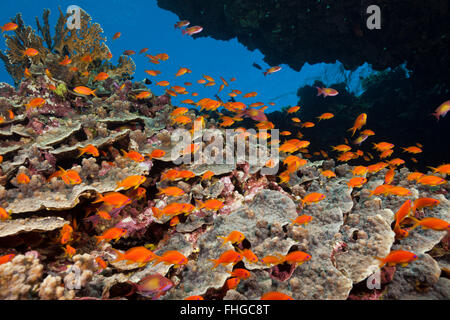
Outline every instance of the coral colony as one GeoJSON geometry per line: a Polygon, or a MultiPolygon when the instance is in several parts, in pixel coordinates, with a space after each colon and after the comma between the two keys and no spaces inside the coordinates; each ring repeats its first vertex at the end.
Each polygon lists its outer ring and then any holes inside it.
{"type": "MultiPolygon", "coordinates": [[[[308,128],[327,125],[335,115],[327,111],[316,119],[298,119],[299,105],[283,111],[299,129],[295,132],[278,130],[265,116],[265,103],[245,104],[245,98],[257,96],[257,92],[244,93],[233,87],[234,80],[200,74],[198,83],[207,86],[216,85],[233,99],[227,102],[216,97],[200,97],[175,83],[191,70],[182,67],[173,78],[162,78],[157,69],[145,71],[158,79],[154,85],[166,87],[165,95],[157,96],[142,82],[130,80],[135,70],[131,50],[125,50],[115,66],[110,61],[112,57],[101,28],[82,10],[79,29],[69,29],[62,11],[52,33],[48,22],[50,11],[45,10],[42,22],[37,18],[37,31],[24,24],[20,14],[3,26],[7,49],[0,55],[16,86],[0,83],[0,299],[160,299],[223,300],[260,299],[394,299],[421,298],[448,299],[449,280],[439,276],[442,270],[448,274],[448,262],[440,258],[448,254],[450,209],[448,176],[450,164],[444,164],[427,172],[409,172],[403,159],[392,157],[393,150],[401,148],[378,138],[366,125],[368,114],[355,115],[355,125],[342,135],[353,141],[330,148],[329,152],[315,150],[308,138],[308,128]],[[179,107],[171,104],[171,97],[189,94],[179,107]],[[364,153],[358,146],[373,142],[373,153],[364,153]],[[367,165],[349,166],[347,161],[359,158],[367,165]]],[[[145,53],[152,48],[143,48],[139,54],[145,54],[154,67],[170,58],[166,53],[145,53]]],[[[189,21],[181,21],[175,26],[188,36],[203,31],[201,26],[189,26],[189,21]]],[[[316,88],[324,100],[333,99],[339,92],[332,88],[316,88]]],[[[403,154],[422,153],[422,145],[403,146],[403,154]]],[[[276,66],[263,71],[266,77],[273,77],[282,69],[276,66]]],[[[447,101],[435,112],[443,117],[450,107],[447,101]]],[[[122,36],[118,31],[112,41],[122,36]]]]}

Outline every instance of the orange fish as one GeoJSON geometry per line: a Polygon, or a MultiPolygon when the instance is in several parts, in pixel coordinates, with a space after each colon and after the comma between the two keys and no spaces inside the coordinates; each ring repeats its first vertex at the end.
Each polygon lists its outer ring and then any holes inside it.
{"type": "Polygon", "coordinates": [[[389,189],[393,187],[392,186],[387,184],[382,184],[384,185],[377,186],[374,190],[373,189],[369,195],[369,197],[373,196],[374,195],[381,195],[381,194],[385,195],[385,196],[389,194],[389,189]]]}
{"type": "Polygon", "coordinates": [[[42,98],[38,97],[39,98],[33,98],[29,103],[25,104],[26,108],[26,109],[40,107],[46,103],[46,100],[42,98]]]}
{"type": "Polygon", "coordinates": [[[152,76],[156,76],[160,74],[161,72],[162,71],[154,70],[144,70],[146,73],[152,76]]]}
{"type": "Polygon", "coordinates": [[[282,256],[276,256],[268,255],[261,259],[260,258],[260,262],[264,264],[269,266],[272,265],[280,264],[280,261],[282,261],[284,257],[282,256]]]}
{"type": "Polygon", "coordinates": [[[121,32],[116,32],[113,36],[114,37],[111,39],[115,40],[117,39],[121,36],[121,32]]]}
{"type": "Polygon", "coordinates": [[[88,54],[84,56],[80,59],[84,62],[91,63],[93,60],[93,58],[88,54]]]}
{"type": "Polygon", "coordinates": [[[224,241],[221,246],[221,247],[226,244],[224,243],[230,242],[233,244],[238,244],[242,242],[245,238],[244,234],[238,231],[232,231],[227,235],[229,236],[218,236],[218,238],[220,238],[224,240],[224,241]]]}
{"type": "Polygon", "coordinates": [[[65,255],[66,256],[70,258],[74,255],[76,254],[76,249],[71,246],[68,243],[64,249],[65,255]]]}
{"type": "Polygon", "coordinates": [[[412,230],[421,225],[422,229],[431,229],[437,231],[449,231],[450,229],[450,224],[444,220],[432,217],[426,217],[420,220],[417,219],[413,217],[410,217],[415,223],[413,227],[409,230],[412,230]]]}
{"type": "Polygon", "coordinates": [[[389,184],[393,181],[395,173],[393,166],[391,169],[386,172],[384,182],[385,184],[389,184]]]}
{"type": "Polygon", "coordinates": [[[147,52],[149,48],[142,48],[139,52],[139,54],[141,54],[147,52]]]}
{"type": "Polygon", "coordinates": [[[102,241],[104,241],[108,242],[112,240],[115,240],[116,242],[122,237],[127,234],[127,230],[125,229],[113,227],[103,232],[101,236],[95,236],[97,240],[97,244],[98,244],[102,241]]]}
{"type": "Polygon", "coordinates": [[[334,114],[330,113],[323,113],[323,114],[316,118],[320,119],[319,120],[319,121],[324,120],[330,119],[334,117],[334,114]]]}
{"type": "Polygon", "coordinates": [[[72,61],[66,54],[63,60],[59,62],[59,64],[65,66],[71,63],[72,61]]]}
{"type": "Polygon", "coordinates": [[[214,172],[207,170],[209,171],[206,171],[202,176],[202,180],[201,178],[202,182],[204,180],[208,180],[210,179],[215,175],[214,172]]]}
{"type": "Polygon", "coordinates": [[[425,175],[417,179],[417,183],[425,185],[433,186],[437,186],[443,184],[447,182],[446,180],[440,177],[431,175],[425,175]]]}
{"type": "Polygon", "coordinates": [[[363,177],[357,177],[350,179],[350,180],[347,184],[349,188],[362,187],[367,181],[367,179],[363,177]]]}
{"type": "Polygon", "coordinates": [[[367,119],[367,114],[365,113],[361,113],[356,119],[353,127],[348,130],[348,131],[352,131],[352,137],[356,131],[356,130],[360,130],[366,123],[367,119]]]}
{"type": "Polygon", "coordinates": [[[400,225],[403,220],[410,215],[411,209],[412,200],[406,200],[401,206],[395,214],[395,225],[394,230],[400,228],[400,225]]]}
{"type": "Polygon", "coordinates": [[[288,262],[286,263],[292,264],[296,264],[300,265],[305,262],[310,260],[311,259],[311,255],[301,251],[294,251],[289,253],[281,259],[279,263],[288,262]]]}
{"type": "Polygon", "coordinates": [[[191,70],[187,68],[181,67],[177,72],[175,75],[177,77],[183,75],[187,73],[191,73],[192,72],[191,70]]]}
{"type": "Polygon", "coordinates": [[[6,31],[13,31],[17,29],[18,27],[18,25],[12,22],[7,22],[9,23],[6,23],[2,26],[0,27],[2,31],[2,33],[6,31]]]}
{"type": "Polygon", "coordinates": [[[190,296],[184,299],[185,300],[203,300],[205,299],[201,296],[197,295],[192,295],[194,296],[190,296]]]}
{"type": "Polygon", "coordinates": [[[180,116],[175,117],[177,118],[172,119],[172,122],[175,123],[183,124],[187,124],[192,122],[192,120],[191,118],[187,116],[182,115],[180,116]]]}
{"type": "Polygon", "coordinates": [[[424,176],[424,174],[419,172],[413,172],[409,174],[408,173],[407,180],[410,181],[414,181],[412,180],[416,181],[423,176],[424,176]]]}
{"type": "Polygon", "coordinates": [[[294,107],[290,107],[287,111],[288,114],[297,112],[300,108],[300,106],[292,106],[294,107]]]}
{"type": "Polygon", "coordinates": [[[407,266],[410,262],[414,261],[418,258],[417,255],[411,252],[406,251],[402,250],[394,250],[389,253],[385,258],[381,258],[377,257],[375,258],[381,261],[380,262],[379,268],[382,268],[386,263],[390,266],[394,265],[399,264],[403,267],[407,266]]]}
{"type": "Polygon", "coordinates": [[[117,208],[121,207],[131,202],[131,199],[124,195],[120,193],[116,192],[110,192],[104,195],[100,194],[97,194],[99,198],[95,201],[91,203],[96,203],[103,202],[111,205],[117,208]]]}
{"type": "Polygon", "coordinates": [[[362,176],[364,175],[368,172],[368,168],[364,166],[356,166],[352,171],[353,175],[362,176]]]}
{"type": "Polygon", "coordinates": [[[249,271],[245,269],[241,268],[237,268],[230,272],[228,272],[232,277],[236,277],[242,280],[248,279],[251,275],[249,271]]]}
{"type": "Polygon", "coordinates": [[[404,164],[405,162],[405,161],[399,158],[394,158],[396,159],[393,159],[388,162],[390,166],[391,165],[394,166],[398,166],[404,164]]]}
{"type": "Polygon", "coordinates": [[[340,93],[336,90],[332,88],[322,88],[316,87],[316,88],[318,91],[317,96],[323,95],[324,97],[331,96],[335,96],[339,94],[340,93]]]}
{"type": "Polygon", "coordinates": [[[91,89],[84,86],[79,86],[74,88],[74,92],[78,93],[79,94],[88,96],[92,94],[93,96],[98,97],[95,95],[95,91],[98,89],[91,90],[91,89]]]}
{"type": "Polygon", "coordinates": [[[245,257],[250,263],[257,263],[259,260],[257,256],[249,249],[245,249],[243,250],[239,250],[239,254],[240,252],[244,258],[245,257]]]}
{"type": "Polygon", "coordinates": [[[378,172],[387,166],[388,164],[383,162],[379,162],[379,163],[374,164],[367,167],[369,173],[374,173],[378,172]]]}
{"type": "Polygon", "coordinates": [[[27,49],[23,51],[25,52],[23,54],[24,56],[33,57],[39,54],[39,51],[33,48],[27,48],[27,49]]]}
{"type": "Polygon", "coordinates": [[[214,262],[214,266],[211,268],[214,269],[220,264],[224,264],[225,265],[230,264],[230,263],[234,265],[235,264],[243,259],[243,255],[233,250],[228,250],[223,253],[218,259],[208,259],[213,262],[214,262]]]}
{"type": "Polygon", "coordinates": [[[257,96],[257,92],[249,92],[251,93],[247,93],[242,96],[245,98],[249,98],[257,96]]]}
{"type": "Polygon", "coordinates": [[[181,189],[177,187],[166,187],[168,188],[160,189],[160,191],[156,194],[158,195],[163,194],[169,196],[173,196],[177,197],[182,195],[186,193],[181,189]]]}
{"type": "Polygon", "coordinates": [[[105,269],[107,267],[107,263],[102,259],[100,257],[96,257],[95,260],[97,262],[99,269],[105,269]]]}
{"type": "Polygon", "coordinates": [[[97,213],[96,214],[101,218],[105,220],[111,220],[111,217],[109,213],[103,210],[97,210],[97,213]]]}
{"type": "Polygon", "coordinates": [[[216,211],[220,209],[224,206],[224,204],[223,202],[216,199],[209,199],[204,202],[200,201],[197,201],[197,207],[199,210],[203,208],[205,208],[209,210],[213,210],[216,211]]]}
{"type": "Polygon", "coordinates": [[[321,174],[326,177],[328,178],[332,178],[336,177],[336,175],[333,171],[329,170],[323,170],[325,171],[321,171],[321,174]]]}
{"type": "Polygon", "coordinates": [[[346,152],[352,149],[351,148],[351,147],[347,145],[343,144],[342,145],[334,146],[332,146],[332,149],[336,151],[342,152],[346,152]]]}
{"type": "Polygon", "coordinates": [[[436,109],[434,113],[431,113],[431,115],[435,116],[438,121],[440,117],[445,117],[445,116],[448,112],[450,109],[450,100],[448,100],[443,103],[436,109]]]}
{"type": "Polygon", "coordinates": [[[0,207],[0,221],[2,220],[6,220],[11,218],[10,215],[11,212],[8,213],[4,208],[0,207]]]}
{"type": "Polygon", "coordinates": [[[59,240],[61,244],[65,244],[72,240],[73,229],[69,224],[65,224],[62,228],[60,232],[59,240]]]}
{"type": "Polygon", "coordinates": [[[413,212],[415,213],[417,209],[422,209],[426,207],[432,207],[436,206],[441,203],[440,202],[439,200],[433,198],[421,197],[423,198],[416,199],[414,202],[412,209],[413,212]]]}
{"type": "Polygon", "coordinates": [[[22,184],[26,184],[30,183],[30,179],[26,174],[22,173],[21,173],[17,175],[16,180],[17,178],[17,183],[22,184]]]}
{"type": "Polygon", "coordinates": [[[443,174],[448,175],[450,174],[450,164],[444,164],[439,166],[436,168],[432,167],[428,167],[431,168],[433,171],[433,173],[439,173],[443,174]]]}
{"type": "Polygon", "coordinates": [[[411,191],[403,187],[399,186],[393,186],[387,190],[388,193],[392,195],[403,196],[407,196],[411,195],[411,191]]]}
{"type": "Polygon", "coordinates": [[[155,149],[149,154],[148,155],[150,159],[156,158],[160,158],[162,157],[167,153],[163,150],[159,149],[155,149]]]}
{"type": "Polygon", "coordinates": [[[326,198],[327,197],[323,194],[315,192],[314,192],[307,195],[301,200],[303,205],[308,205],[312,203],[316,203],[326,198]]]}
{"type": "MultiPolygon", "coordinates": [[[[60,172],[61,173],[57,173],[55,176],[60,176],[65,183],[68,184],[79,184],[83,181],[82,180],[77,171],[69,169],[67,171],[60,167],[59,166],[60,172]]],[[[49,178],[50,180],[53,176],[53,175],[49,178]]]]}
{"type": "Polygon", "coordinates": [[[176,268],[182,265],[186,265],[188,263],[188,259],[182,254],[179,252],[175,250],[169,250],[171,251],[167,251],[161,256],[155,256],[155,261],[154,265],[156,265],[162,262],[167,265],[171,265],[173,264],[175,268],[176,268]]]}
{"type": "Polygon", "coordinates": [[[422,152],[422,149],[418,148],[420,147],[415,146],[411,146],[406,148],[401,148],[405,151],[402,152],[409,152],[407,153],[417,154],[422,152]]]}
{"type": "Polygon", "coordinates": [[[5,254],[7,255],[0,256],[0,265],[10,262],[15,256],[15,254],[5,254]]]}
{"type": "Polygon", "coordinates": [[[125,190],[130,189],[130,188],[137,189],[140,185],[146,181],[146,177],[141,175],[132,175],[130,176],[129,176],[118,183],[117,182],[117,186],[115,190],[122,188],[125,190]]]}
{"type": "Polygon", "coordinates": [[[146,91],[142,91],[144,92],[141,92],[134,97],[137,99],[145,99],[151,96],[151,92],[146,91]]]}
{"type": "Polygon", "coordinates": [[[84,147],[80,147],[79,149],[80,153],[78,157],[79,157],[86,153],[91,155],[95,157],[97,157],[99,156],[99,152],[97,148],[91,144],[88,145],[84,147]]]}
{"type": "Polygon", "coordinates": [[[273,66],[275,67],[271,67],[264,72],[263,71],[264,76],[280,71],[282,68],[279,66],[273,66]]]}
{"type": "Polygon", "coordinates": [[[227,289],[227,290],[231,290],[236,289],[240,281],[240,278],[236,277],[233,277],[227,280],[225,285],[227,289]]]}
{"type": "Polygon", "coordinates": [[[24,72],[24,76],[28,78],[30,78],[32,75],[28,68],[25,68],[24,72]]]}
{"type": "Polygon", "coordinates": [[[300,225],[305,224],[305,226],[310,222],[312,221],[313,217],[308,215],[302,215],[292,220],[290,221],[292,221],[291,225],[297,224],[300,225]]]}
{"type": "Polygon", "coordinates": [[[136,162],[143,162],[145,161],[145,157],[143,156],[138,152],[132,150],[128,152],[121,150],[123,154],[123,156],[128,158],[136,162]]]}
{"type": "Polygon", "coordinates": [[[394,145],[390,143],[385,142],[381,142],[379,143],[371,143],[374,145],[373,149],[375,149],[381,152],[391,149],[395,146],[394,145]]]}
{"type": "Polygon", "coordinates": [[[160,81],[156,83],[156,85],[161,86],[168,86],[171,84],[167,81],[163,80],[164,81],[160,81]]]}
{"type": "Polygon", "coordinates": [[[127,264],[129,264],[138,263],[140,267],[141,267],[152,261],[156,258],[156,254],[142,246],[138,246],[140,247],[134,247],[128,250],[124,253],[121,252],[117,250],[113,249],[117,255],[117,259],[112,262],[124,261],[122,260],[127,260],[127,264]]]}
{"type": "Polygon", "coordinates": [[[283,293],[275,291],[271,291],[266,293],[261,296],[260,300],[294,300],[293,298],[283,293]]]}
{"type": "Polygon", "coordinates": [[[109,76],[108,74],[104,72],[99,72],[101,73],[98,73],[94,79],[94,81],[101,81],[106,80],[109,76]]]}

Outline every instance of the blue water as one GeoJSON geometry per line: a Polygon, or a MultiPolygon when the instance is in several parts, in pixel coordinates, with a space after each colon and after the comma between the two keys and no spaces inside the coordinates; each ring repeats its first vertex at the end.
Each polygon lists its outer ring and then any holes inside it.
{"type": "MultiPolygon", "coordinates": [[[[193,86],[187,87],[189,92],[198,92],[199,96],[192,99],[195,101],[202,97],[214,98],[221,83],[219,75],[228,80],[234,76],[237,80],[231,84],[233,89],[238,89],[245,93],[254,91],[258,92],[258,96],[240,100],[246,103],[259,102],[275,102],[276,106],[270,106],[266,112],[277,110],[284,106],[292,106],[298,104],[297,89],[306,84],[312,85],[315,80],[320,80],[328,86],[341,81],[347,82],[348,90],[358,95],[362,94],[361,80],[374,72],[369,65],[364,65],[352,72],[345,70],[341,63],[329,64],[305,65],[299,73],[282,64],[282,70],[266,77],[262,72],[269,67],[263,60],[263,56],[259,50],[249,51],[235,39],[228,41],[215,40],[209,37],[194,38],[182,34],[180,29],[175,29],[174,24],[183,18],[159,8],[155,1],[134,0],[130,1],[117,0],[101,1],[64,1],[48,0],[44,1],[16,0],[1,8],[0,21],[2,25],[10,20],[16,13],[21,12],[25,23],[36,29],[35,16],[41,18],[44,7],[51,10],[50,19],[51,33],[59,15],[58,6],[65,12],[69,5],[77,5],[87,12],[93,20],[101,25],[107,38],[107,43],[113,54],[112,62],[116,63],[119,56],[125,50],[133,50],[137,53],[131,57],[136,64],[135,80],[151,79],[154,83],[161,80],[167,80],[172,85],[184,86],[183,82],[192,82],[193,86]],[[143,47],[149,47],[147,54],[167,53],[170,59],[157,65],[149,62],[145,54],[137,54],[143,47]],[[216,78],[216,85],[209,88],[195,82],[205,74],[216,78]],[[175,78],[175,74],[181,66],[192,69],[192,73],[175,78]],[[159,70],[163,73],[156,77],[149,76],[143,71],[147,69],[159,70]],[[121,37],[113,42],[112,37],[117,32],[121,32],[121,37]],[[264,70],[259,70],[252,66],[253,62],[259,64],[264,70]]],[[[0,81],[14,83],[1,62],[0,64],[0,81]]],[[[163,94],[165,89],[153,84],[148,87],[157,95],[163,94]]],[[[182,95],[171,99],[176,106],[181,100],[192,97],[188,95],[182,95]]],[[[223,100],[227,100],[230,89],[225,88],[219,95],[223,100]]],[[[4,40],[0,45],[0,49],[5,49],[4,40]]],[[[195,21],[191,21],[191,26],[196,25],[195,21]]]]}

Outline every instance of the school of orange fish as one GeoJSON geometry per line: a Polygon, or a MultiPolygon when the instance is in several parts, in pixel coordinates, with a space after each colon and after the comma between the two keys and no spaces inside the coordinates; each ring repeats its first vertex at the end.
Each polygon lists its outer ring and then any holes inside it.
{"type": "MultiPolygon", "coordinates": [[[[214,111],[221,120],[219,127],[228,128],[248,116],[256,122],[255,128],[262,130],[276,129],[274,124],[268,120],[264,112],[272,103],[255,102],[248,105],[233,99],[241,94],[243,98],[257,97],[257,91],[243,94],[241,90],[231,88],[231,83],[237,79],[233,78],[228,81],[220,76],[220,85],[215,99],[203,98],[196,102],[191,99],[182,99],[181,104],[190,105],[209,112],[214,111]],[[228,94],[233,100],[225,103],[217,95],[227,87],[231,89],[228,94]],[[218,111],[221,106],[228,111],[228,116],[218,111]]],[[[371,191],[370,196],[395,196],[402,197],[411,195],[411,191],[403,187],[392,185],[396,170],[406,162],[400,158],[388,159],[392,156],[395,147],[391,142],[372,142],[373,148],[381,161],[364,166],[360,165],[353,167],[353,177],[347,183],[349,188],[361,188],[367,181],[366,175],[376,173],[385,168],[389,168],[385,175],[384,183],[371,191]]],[[[279,150],[285,170],[278,174],[280,184],[287,183],[300,167],[304,166],[313,155],[330,158],[327,152],[322,150],[309,154],[310,141],[301,140],[305,135],[301,132],[280,131],[282,141],[272,140],[268,143],[280,143],[279,150]],[[295,134],[297,138],[287,139],[295,134]]],[[[431,197],[405,201],[395,214],[394,230],[397,239],[404,239],[417,227],[439,231],[450,230],[450,223],[433,217],[427,217],[420,220],[416,218],[416,211],[428,207],[438,206],[440,201],[431,197]]],[[[146,177],[141,175],[131,175],[118,182],[116,190],[105,194],[99,194],[93,204],[101,203],[95,213],[100,219],[111,220],[109,211],[113,208],[120,208],[146,195],[146,189],[139,186],[146,181],[146,177]]],[[[363,129],[369,116],[363,113],[356,117],[353,127],[347,130],[352,133],[350,138],[344,138],[345,144],[332,146],[330,151],[338,154],[334,157],[341,162],[345,162],[362,157],[366,162],[375,162],[375,156],[370,153],[361,151],[358,147],[375,134],[371,129],[363,129]],[[357,132],[360,135],[350,142],[357,132]]],[[[245,258],[251,263],[261,262],[268,266],[286,263],[299,265],[311,259],[310,254],[300,251],[295,251],[285,255],[258,257],[249,249],[241,250],[237,249],[224,252],[220,257],[211,260],[213,269],[222,264],[230,264],[234,265],[245,258]]],[[[174,249],[159,256],[145,247],[134,247],[124,252],[115,249],[117,256],[115,262],[125,260],[129,263],[138,263],[140,267],[150,263],[158,264],[162,263],[176,267],[185,266],[189,259],[174,249]]],[[[180,215],[188,215],[200,209],[219,211],[225,204],[219,199],[210,199],[203,202],[198,200],[197,204],[172,202],[161,209],[153,207],[152,211],[156,218],[167,216],[171,218],[169,224],[173,227],[180,223],[180,215]]],[[[450,164],[443,164],[432,169],[434,174],[426,174],[419,172],[410,173],[406,179],[422,185],[437,187],[448,182],[443,178],[450,173],[450,164]]],[[[194,119],[186,115],[189,109],[185,107],[176,107],[171,114],[172,123],[179,126],[200,125],[192,128],[191,133],[194,134],[194,128],[204,129],[207,115],[201,115],[194,119]]],[[[404,266],[417,259],[416,253],[400,250],[395,250],[385,257],[377,257],[380,261],[380,268],[387,264],[404,266]]],[[[333,118],[335,114],[327,112],[317,116],[318,122],[300,120],[297,115],[302,106],[293,106],[285,111],[292,121],[302,128],[311,128],[333,118]]],[[[64,225],[57,240],[62,245],[67,256],[72,257],[77,251],[70,244],[77,226],[75,220],[73,225],[64,225]]],[[[197,177],[192,171],[176,168],[167,170],[161,174],[160,180],[176,181],[182,179],[188,180],[197,177]]],[[[191,82],[184,82],[184,86],[173,85],[167,80],[159,80],[155,85],[166,87],[165,94],[175,97],[189,94],[186,87],[192,86],[191,82]]],[[[157,160],[165,155],[165,151],[157,149],[148,154],[144,155],[132,150],[128,151],[122,150],[123,156],[137,162],[142,162],[148,159],[157,160]]],[[[83,182],[76,171],[60,169],[47,179],[60,178],[67,184],[75,185],[83,182]]],[[[96,237],[97,243],[117,240],[127,235],[127,229],[112,227],[96,237]]],[[[235,289],[241,280],[250,277],[250,271],[241,268],[232,270],[226,284],[227,289],[235,289]]],[[[234,231],[229,234],[221,236],[224,244],[228,242],[237,245],[245,239],[245,235],[238,231],[234,231]]],[[[175,185],[160,189],[158,194],[173,197],[182,196],[185,192],[175,185]]],[[[326,198],[326,194],[316,193],[309,193],[301,201],[304,206],[319,202],[326,198]]],[[[292,298],[280,292],[268,292],[260,298],[264,300],[284,300],[292,298]]],[[[101,154],[95,146],[89,145],[80,149],[79,157],[86,155],[97,157],[101,154]]],[[[439,120],[450,110],[450,101],[446,101],[438,107],[433,115],[439,120]]],[[[154,55],[146,54],[152,64],[158,64],[169,59],[168,54],[163,53],[154,55]]],[[[401,148],[403,153],[414,155],[422,152],[423,145],[418,144],[401,148]]],[[[207,87],[216,86],[216,81],[212,76],[204,75],[196,82],[207,87]]],[[[45,103],[45,99],[37,96],[24,105],[28,108],[38,108],[45,103]]],[[[319,94],[326,98],[338,95],[338,91],[332,88],[317,88],[319,94]]],[[[72,91],[85,96],[95,95],[95,90],[82,86],[77,86],[72,91]]],[[[291,224],[306,225],[313,219],[310,215],[299,215],[291,224]]],[[[196,26],[181,30],[185,34],[192,35],[202,31],[202,27],[196,26]]],[[[26,174],[22,173],[16,176],[18,184],[28,184],[31,180],[26,174]]],[[[173,77],[177,78],[192,72],[189,68],[181,67],[173,77]]],[[[15,30],[18,26],[13,23],[8,23],[1,27],[2,32],[15,30]]],[[[247,138],[250,134],[245,127],[236,127],[234,131],[247,138]]],[[[199,145],[192,144],[181,153],[186,154],[197,152],[199,145]]],[[[336,178],[336,173],[330,170],[324,170],[320,173],[328,179],[336,178]]],[[[14,259],[14,254],[0,256],[0,265],[14,259]]],[[[148,90],[135,95],[134,99],[147,99],[151,94],[148,90]]],[[[32,48],[26,48],[22,54],[29,56],[34,56],[40,53],[32,48]]],[[[102,72],[95,75],[95,81],[103,81],[108,78],[108,73],[102,72]]],[[[10,219],[10,213],[0,207],[0,220],[10,219]]],[[[215,174],[210,170],[201,175],[201,180],[213,179],[215,174]]],[[[282,67],[274,66],[265,71],[264,76],[280,71],[282,67]]],[[[270,133],[261,130],[256,136],[261,139],[270,139],[270,133]]],[[[157,70],[144,70],[149,76],[160,77],[161,72],[157,70]]],[[[70,67],[71,59],[66,55],[59,65],[70,67]]],[[[96,261],[102,269],[106,268],[107,262],[97,256],[96,261]]],[[[177,23],[175,29],[189,26],[189,21],[184,20],[177,23]]],[[[277,164],[273,158],[266,162],[266,167],[275,167],[277,164]]],[[[202,296],[191,296],[185,300],[202,300],[202,296]]],[[[122,54],[129,55],[135,54],[134,50],[127,50],[122,54]]],[[[88,63],[93,61],[89,55],[83,59],[88,63]]],[[[120,31],[113,36],[114,41],[121,36],[120,31]]],[[[152,283],[153,289],[158,288],[159,283],[152,283]]],[[[143,48],[139,54],[145,53],[149,48],[143,48]]],[[[29,78],[29,72],[26,68],[24,76],[29,78]]],[[[11,110],[8,116],[12,119],[14,115],[11,110]]],[[[192,91],[191,96],[196,97],[197,93],[192,91]]],[[[0,117],[0,122],[4,121],[4,117],[0,117]]]]}

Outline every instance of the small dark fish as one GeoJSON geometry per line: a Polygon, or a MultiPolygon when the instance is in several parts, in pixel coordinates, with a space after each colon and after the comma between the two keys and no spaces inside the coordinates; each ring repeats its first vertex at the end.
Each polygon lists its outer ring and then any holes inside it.
{"type": "Polygon", "coordinates": [[[147,78],[146,79],[145,77],[144,82],[146,85],[151,85],[152,83],[152,81],[147,78]]]}
{"type": "Polygon", "coordinates": [[[256,63],[252,63],[254,64],[252,66],[260,70],[262,70],[262,67],[256,63]]]}

